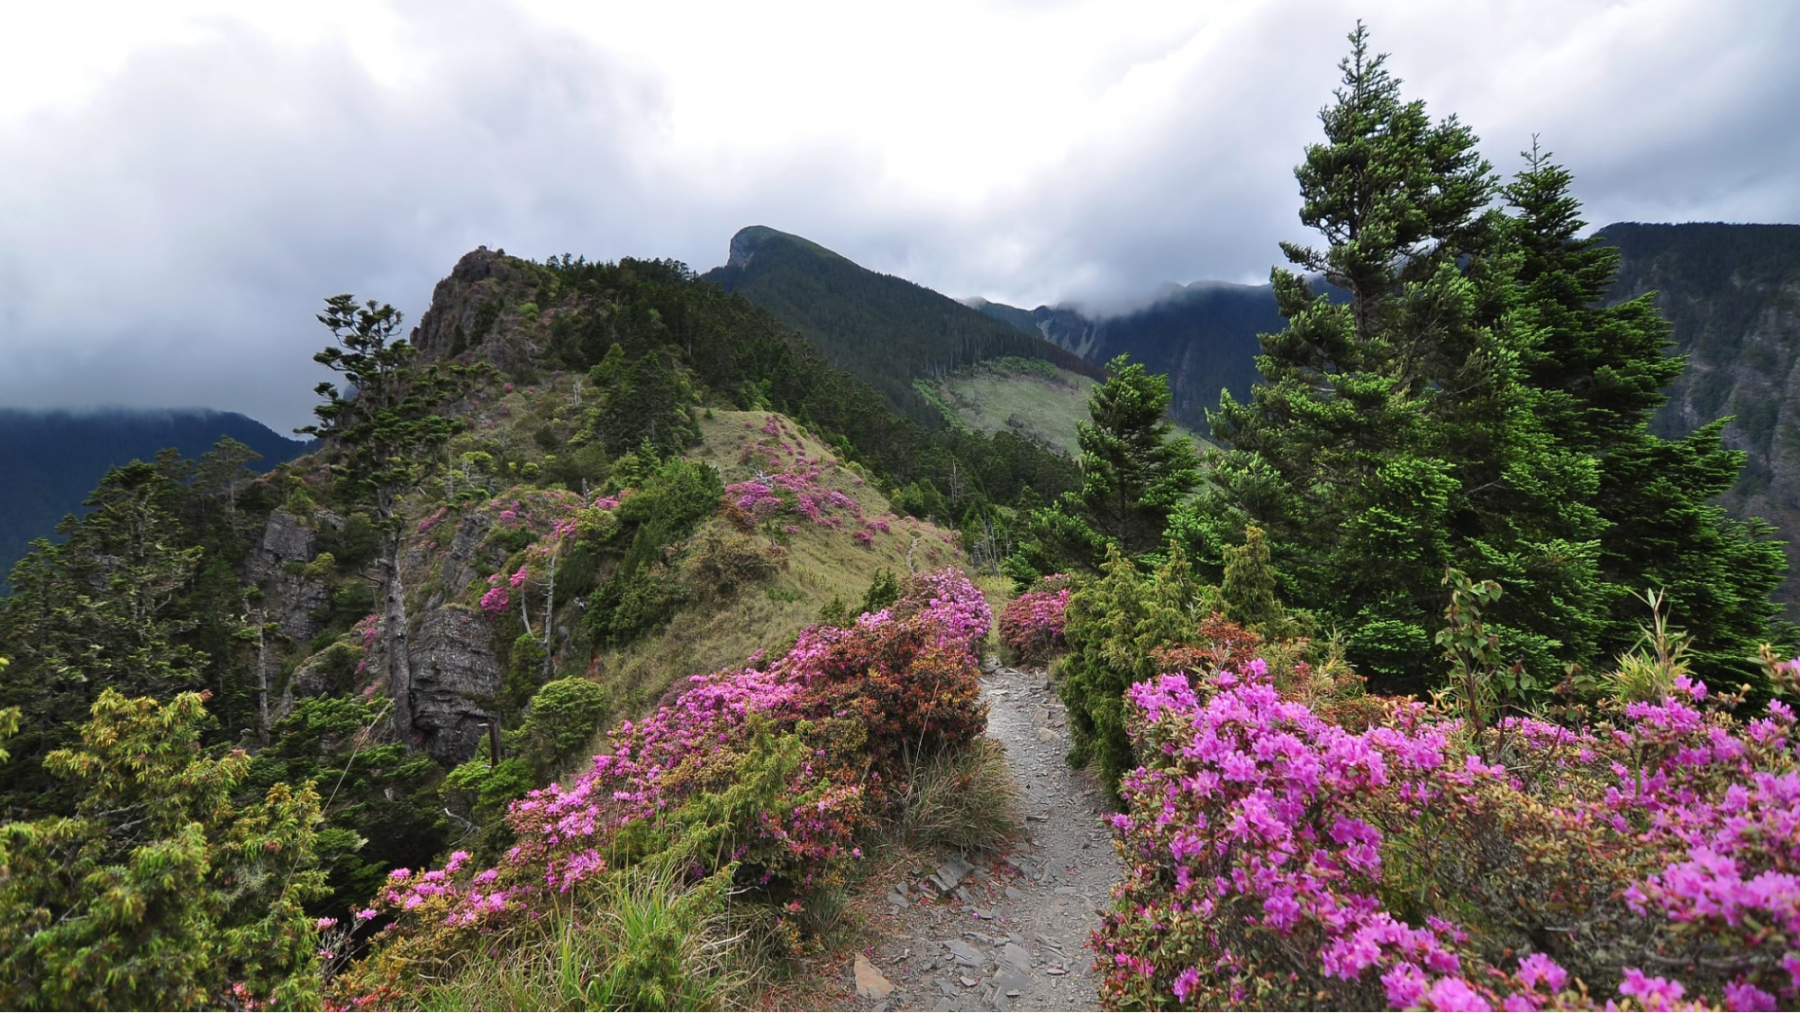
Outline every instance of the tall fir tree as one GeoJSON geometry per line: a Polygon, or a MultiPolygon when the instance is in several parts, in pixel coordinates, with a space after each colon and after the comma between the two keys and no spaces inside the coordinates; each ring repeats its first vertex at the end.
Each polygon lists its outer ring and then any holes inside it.
{"type": "MultiPolygon", "coordinates": [[[[1621,592],[1664,591],[1672,619],[1689,633],[1700,671],[1755,681],[1761,671],[1752,659],[1778,611],[1770,596],[1786,571],[1786,560],[1767,523],[1730,520],[1715,501],[1736,482],[1745,455],[1725,448],[1720,436],[1727,419],[1714,422],[1677,441],[1651,434],[1648,426],[1686,362],[1669,354],[1669,327],[1655,308],[1653,292],[1612,306],[1602,303],[1619,270],[1619,252],[1596,236],[1584,237],[1579,203],[1569,192],[1573,176],[1534,143],[1522,172],[1501,191],[1512,211],[1513,235],[1521,251],[1519,317],[1542,337],[1524,359],[1530,381],[1544,392],[1539,409],[1547,427],[1570,446],[1598,456],[1599,480],[1594,502],[1604,524],[1599,561],[1601,577],[1621,592]]],[[[1615,593],[1598,639],[1601,659],[1632,648],[1645,617],[1635,594],[1615,593]]]]}
{"type": "Polygon", "coordinates": [[[1590,502],[1599,480],[1596,463],[1546,430],[1524,362],[1538,336],[1514,315],[1518,265],[1504,216],[1488,208],[1499,184],[1470,130],[1451,117],[1433,125],[1420,101],[1407,102],[1359,23],[1333,104],[1321,112],[1326,142],[1310,146],[1296,173],[1302,196],[1301,220],[1326,238],[1324,250],[1282,244],[1290,263],[1321,276],[1337,296],[1290,270],[1274,271],[1274,289],[1288,328],[1263,338],[1262,377],[1247,404],[1225,395],[1211,419],[1214,435],[1229,448],[1214,471],[1214,489],[1171,527],[1205,561],[1217,560],[1249,523],[1266,529],[1285,599],[1345,630],[1353,657],[1365,671],[1392,687],[1422,688],[1433,676],[1432,640],[1445,568],[1455,566],[1510,584],[1509,610],[1492,623],[1513,653],[1547,678],[1565,662],[1591,655],[1608,598],[1596,577],[1601,521],[1590,502]]]}
{"type": "Polygon", "coordinates": [[[394,703],[393,722],[403,741],[410,741],[414,732],[409,634],[400,562],[400,506],[402,498],[423,483],[449,441],[465,424],[441,413],[468,390],[472,367],[420,363],[417,348],[399,334],[401,314],[391,306],[371,300],[359,307],[351,295],[330,296],[318,320],[329,329],[335,342],[313,358],[345,378],[345,390],[325,381],[315,389],[322,402],[313,410],[320,422],[297,430],[326,440],[338,454],[332,473],[370,507],[380,535],[379,565],[384,602],[380,636],[389,671],[388,690],[394,703]]]}
{"type": "Polygon", "coordinates": [[[1386,689],[1424,689],[1440,677],[1431,644],[1447,569],[1506,588],[1484,622],[1539,687],[1555,682],[1568,662],[1593,666],[1628,646],[1641,620],[1628,592],[1656,584],[1688,602],[1684,620],[1704,630],[1709,662],[1737,671],[1769,624],[1767,593],[1781,573],[1780,554],[1754,525],[1734,525],[1705,500],[1728,487],[1740,460],[1719,446],[1716,429],[1675,444],[1649,437],[1645,427],[1681,362],[1664,358],[1666,329],[1646,299],[1607,309],[1597,304],[1616,270],[1616,256],[1577,236],[1581,224],[1566,172],[1533,153],[1517,180],[1503,188],[1454,116],[1432,126],[1421,103],[1405,101],[1359,23],[1334,104],[1321,112],[1326,137],[1297,169],[1304,222],[1326,237],[1323,251],[1282,244],[1292,264],[1322,277],[1335,294],[1290,271],[1274,271],[1274,289],[1288,328],[1263,338],[1262,382],[1246,404],[1225,395],[1210,421],[1224,446],[1207,493],[1173,519],[1170,532],[1213,568],[1249,523],[1266,529],[1285,599],[1344,631],[1352,659],[1386,689]],[[1516,214],[1488,206],[1503,197],[1516,214]]]}
{"type": "Polygon", "coordinates": [[[1078,424],[1079,461],[1082,472],[1081,500],[1096,530],[1134,556],[1158,545],[1170,512],[1198,485],[1198,461],[1188,441],[1175,435],[1166,415],[1171,399],[1166,376],[1148,373],[1142,364],[1130,363],[1123,354],[1107,364],[1107,380],[1095,388],[1088,403],[1091,421],[1078,424]]]}
{"type": "Polygon", "coordinates": [[[1078,423],[1078,446],[1082,483],[1079,490],[1060,495],[1050,506],[1029,510],[1017,545],[1003,567],[1022,587],[1048,573],[1096,569],[1113,545],[1132,558],[1157,549],[1171,515],[1200,482],[1199,459],[1190,441],[1175,432],[1166,415],[1171,398],[1166,375],[1152,374],[1122,354],[1107,364],[1107,380],[1094,388],[1088,402],[1090,421],[1078,423]]]}

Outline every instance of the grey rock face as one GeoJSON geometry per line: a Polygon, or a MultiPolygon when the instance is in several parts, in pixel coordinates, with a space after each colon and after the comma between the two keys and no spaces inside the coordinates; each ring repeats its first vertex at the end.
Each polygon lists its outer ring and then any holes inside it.
{"type": "Polygon", "coordinates": [[[500,252],[481,248],[464,255],[452,270],[435,288],[431,304],[410,337],[425,359],[433,361],[455,357],[468,350],[506,370],[522,364],[530,357],[535,322],[519,316],[516,308],[536,296],[535,280],[521,262],[500,252]]]}
{"type": "Polygon", "coordinates": [[[486,741],[486,724],[492,717],[489,704],[501,690],[502,672],[492,649],[487,621],[478,611],[453,605],[426,611],[419,619],[412,641],[414,721],[428,753],[441,762],[458,763],[473,757],[486,741]]]}
{"type": "Polygon", "coordinates": [[[317,553],[318,534],[316,529],[305,525],[287,511],[277,510],[270,514],[260,546],[249,555],[246,577],[264,591],[264,608],[269,620],[278,623],[282,634],[299,643],[306,643],[319,633],[324,625],[313,615],[329,607],[329,595],[322,581],[290,571],[289,564],[304,564],[313,560],[317,553]]]}
{"type": "Polygon", "coordinates": [[[459,523],[449,548],[443,558],[441,571],[433,601],[427,603],[429,608],[437,606],[447,597],[452,599],[460,596],[470,583],[482,577],[504,560],[481,559],[480,547],[491,526],[491,519],[480,511],[470,511],[459,523]]]}

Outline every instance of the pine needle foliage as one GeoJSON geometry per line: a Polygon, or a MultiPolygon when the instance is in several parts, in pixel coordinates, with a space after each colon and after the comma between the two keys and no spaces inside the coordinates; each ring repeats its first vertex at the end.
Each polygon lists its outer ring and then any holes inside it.
{"type": "Polygon", "coordinates": [[[1223,446],[1203,496],[1174,516],[1169,531],[1212,573],[1251,524],[1265,531],[1280,598],[1343,633],[1351,661],[1381,689],[1423,691],[1444,677],[1431,648],[1443,572],[1451,568],[1506,589],[1485,619],[1502,650],[1541,685],[1553,685],[1568,663],[1591,666],[1627,648],[1637,634],[1628,591],[1648,586],[1665,588],[1673,615],[1693,632],[1698,673],[1729,671],[1732,683],[1756,678],[1748,660],[1774,614],[1768,598],[1784,567],[1766,526],[1732,522],[1707,502],[1728,488],[1743,458],[1719,446],[1716,426],[1674,443],[1650,435],[1646,425],[1681,363],[1664,355],[1668,331],[1646,298],[1607,308],[1598,304],[1617,271],[1617,254],[1584,238],[1568,172],[1534,148],[1507,186],[1477,151],[1475,135],[1453,116],[1433,123],[1421,102],[1408,100],[1359,23],[1333,104],[1321,111],[1325,140],[1309,146],[1298,169],[1302,221],[1323,236],[1323,247],[1281,246],[1294,270],[1275,269],[1273,286],[1287,328],[1262,337],[1261,382],[1244,403],[1225,393],[1210,420],[1223,446]]]}

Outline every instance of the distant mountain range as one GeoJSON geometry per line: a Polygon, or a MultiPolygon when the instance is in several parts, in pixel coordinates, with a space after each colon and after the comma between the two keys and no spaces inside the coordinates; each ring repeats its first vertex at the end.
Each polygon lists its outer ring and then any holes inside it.
{"type": "MultiPolygon", "coordinates": [[[[880,388],[922,420],[935,410],[911,389],[911,379],[1004,354],[1068,362],[1054,352],[1079,359],[1087,376],[1120,352],[1171,378],[1172,417],[1201,433],[1207,432],[1205,411],[1216,406],[1222,389],[1243,400],[1256,380],[1257,335],[1283,327],[1270,287],[1207,282],[1165,288],[1151,305],[1124,314],[1089,314],[1067,306],[1016,307],[975,298],[962,305],[904,280],[870,272],[806,239],[754,227],[733,237],[731,263],[705,275],[739,292],[805,333],[840,365],[880,388]],[[972,322],[976,315],[1041,341],[1019,346],[972,322]]],[[[1655,290],[1657,306],[1672,325],[1672,353],[1689,356],[1689,365],[1654,424],[1663,435],[1678,436],[1724,415],[1735,417],[1724,432],[1727,444],[1748,454],[1748,467],[1724,504],[1736,516],[1760,516],[1773,522],[1790,544],[1790,560],[1800,564],[1800,225],[1767,225],[1614,223],[1598,232],[1622,253],[1621,274],[1608,299],[1615,302],[1655,290]]],[[[1784,595],[1800,603],[1800,585],[1790,579],[1784,595]]]]}
{"type": "Polygon", "coordinates": [[[926,426],[937,427],[947,424],[941,410],[915,390],[914,379],[940,376],[957,367],[1000,357],[1036,358],[1091,377],[1102,375],[1096,366],[1065,346],[997,320],[948,297],[903,279],[871,271],[809,240],[758,225],[739,230],[731,239],[728,263],[701,276],[739,294],[805,335],[834,365],[880,391],[894,409],[926,426]]]}
{"type": "Polygon", "coordinates": [[[4,592],[6,575],[35,538],[50,537],[64,515],[83,512],[82,504],[109,468],[137,459],[150,460],[163,448],[174,447],[185,457],[197,458],[227,435],[264,455],[254,466],[267,469],[304,451],[311,441],[290,439],[241,414],[208,410],[138,410],[116,409],[79,412],[0,409],[0,514],[0,593],[4,592]]]}
{"type": "Polygon", "coordinates": [[[977,298],[968,304],[993,318],[1038,335],[1099,365],[1122,353],[1171,378],[1171,415],[1191,429],[1207,432],[1205,410],[1217,407],[1220,391],[1227,389],[1243,401],[1258,378],[1254,358],[1259,352],[1257,334],[1279,330],[1283,324],[1270,287],[1201,281],[1187,286],[1170,286],[1149,306],[1117,315],[1090,316],[1065,306],[1040,306],[1030,311],[977,298]]]}
{"type": "Polygon", "coordinates": [[[1654,291],[1656,305],[1673,327],[1674,352],[1689,356],[1689,366],[1670,391],[1671,400],[1653,423],[1664,435],[1678,436],[1725,415],[1735,419],[1723,431],[1727,445],[1748,453],[1747,467],[1723,504],[1736,516],[1760,516],[1775,524],[1789,544],[1790,575],[1782,594],[1791,603],[1800,604],[1800,584],[1793,575],[1800,565],[1800,225],[1668,224],[1618,223],[1599,230],[1622,253],[1621,273],[1608,298],[1617,301],[1654,291]]]}

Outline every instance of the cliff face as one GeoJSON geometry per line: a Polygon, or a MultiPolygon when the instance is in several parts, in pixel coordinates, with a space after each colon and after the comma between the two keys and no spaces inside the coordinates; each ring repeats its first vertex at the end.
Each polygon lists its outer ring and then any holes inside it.
{"type": "MultiPolygon", "coordinates": [[[[1789,544],[1790,573],[1800,558],[1800,225],[1652,225],[1627,223],[1605,226],[1599,233],[1621,252],[1621,272],[1608,301],[1620,301],[1653,292],[1657,307],[1671,324],[1674,353],[1688,356],[1688,367],[1670,391],[1670,401],[1654,423],[1663,435],[1679,436],[1720,417],[1733,417],[1723,434],[1726,444],[1747,454],[1746,468],[1724,504],[1736,517],[1759,516],[1773,523],[1789,544]]],[[[1800,599],[1800,585],[1791,575],[1781,592],[1792,608],[1800,599]]]]}
{"type": "Polygon", "coordinates": [[[437,282],[430,305],[409,338],[428,360],[451,359],[470,353],[506,371],[518,370],[544,350],[549,329],[532,308],[552,282],[529,263],[482,246],[460,258],[449,276],[437,282]]]}

